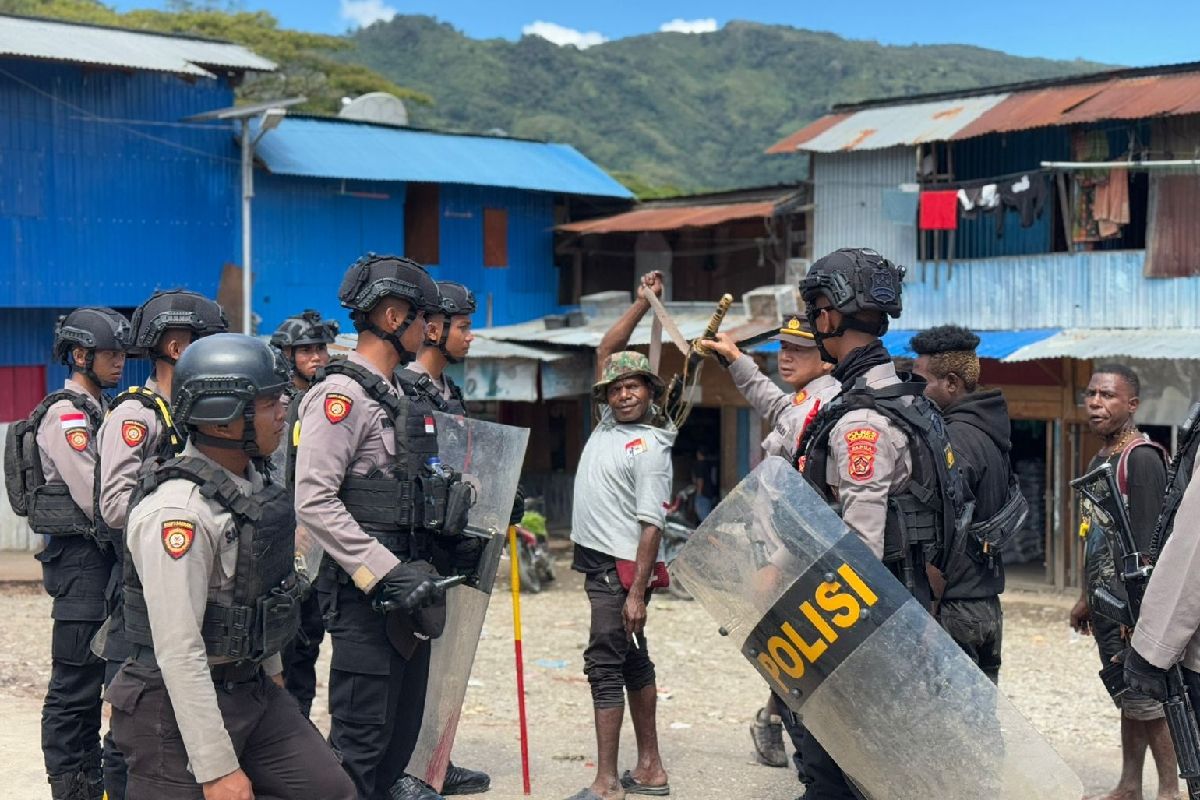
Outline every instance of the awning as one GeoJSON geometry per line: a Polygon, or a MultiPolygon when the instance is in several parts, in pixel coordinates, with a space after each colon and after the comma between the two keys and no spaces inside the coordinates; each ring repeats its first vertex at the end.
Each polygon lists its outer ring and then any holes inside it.
{"type": "MultiPolygon", "coordinates": [[[[987,359],[1012,360],[1010,356],[1018,351],[1054,336],[1059,333],[1059,329],[1027,329],[1029,330],[973,331],[981,339],[977,351],[978,357],[987,359]]],[[[920,331],[914,330],[892,329],[883,338],[883,343],[893,357],[900,358],[913,358],[917,355],[909,347],[912,338],[920,331]]],[[[755,348],[755,352],[773,352],[779,350],[779,342],[769,341],[755,348]]]]}
{"type": "Polygon", "coordinates": [[[1039,341],[1033,342],[1012,352],[1004,360],[1008,362],[1017,362],[1048,358],[1071,358],[1086,360],[1099,358],[1124,357],[1147,359],[1200,359],[1200,329],[1163,329],[1153,330],[1131,329],[1067,329],[1039,341]]]}
{"type": "Polygon", "coordinates": [[[709,227],[732,221],[746,219],[759,219],[773,216],[778,204],[774,202],[750,202],[726,204],[658,207],[641,208],[609,217],[566,224],[557,226],[558,231],[580,234],[596,234],[677,230],[683,228],[709,227]]]}

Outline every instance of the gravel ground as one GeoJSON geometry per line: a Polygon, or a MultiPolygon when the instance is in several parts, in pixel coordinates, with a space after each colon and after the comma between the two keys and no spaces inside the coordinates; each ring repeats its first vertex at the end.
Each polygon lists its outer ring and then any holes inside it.
{"type": "MultiPolygon", "coordinates": [[[[650,607],[648,640],[659,671],[659,730],[675,798],[755,798],[761,800],[792,800],[799,788],[789,771],[755,766],[746,729],[752,712],[765,700],[765,685],[719,635],[698,604],[657,597],[650,607]]],[[[1089,793],[1111,788],[1119,771],[1118,715],[1097,678],[1098,660],[1092,640],[1074,636],[1066,625],[1069,598],[1013,592],[1007,595],[1002,688],[1081,776],[1089,793]]],[[[559,565],[560,582],[544,594],[522,596],[533,797],[564,798],[590,782],[594,769],[589,689],[581,672],[581,654],[587,638],[587,608],[580,578],[559,565]]],[[[48,797],[39,751],[39,715],[48,669],[49,601],[35,584],[0,584],[0,696],[5,708],[0,734],[0,781],[7,797],[35,800],[48,797]]],[[[491,608],[467,698],[455,752],[455,762],[489,771],[493,777],[492,800],[515,800],[521,796],[518,726],[513,674],[512,611],[506,584],[500,583],[491,608]]],[[[621,763],[633,766],[632,728],[626,723],[621,763]]],[[[329,720],[318,697],[315,720],[324,730],[329,720]]]]}

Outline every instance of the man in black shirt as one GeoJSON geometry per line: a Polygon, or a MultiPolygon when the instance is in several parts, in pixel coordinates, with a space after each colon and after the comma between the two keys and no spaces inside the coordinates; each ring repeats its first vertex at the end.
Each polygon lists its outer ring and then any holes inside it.
{"type": "MultiPolygon", "coordinates": [[[[1000,513],[1008,497],[1011,473],[1008,453],[1011,449],[1011,424],[1005,399],[998,389],[979,389],[980,363],[975,351],[980,339],[969,330],[955,326],[939,326],[914,336],[910,346],[918,354],[913,371],[927,381],[925,395],[939,407],[945,420],[953,450],[975,502],[972,523],[986,523],[1000,513]]],[[[1001,659],[1003,617],[999,596],[1004,590],[1004,569],[999,553],[991,551],[968,533],[961,547],[954,547],[947,560],[945,575],[928,566],[935,599],[935,613],[942,626],[991,680],[997,683],[1001,659]]]]}
{"type": "MultiPolygon", "coordinates": [[[[1099,366],[1093,374],[1085,393],[1090,431],[1102,439],[1103,447],[1088,465],[1088,471],[1107,461],[1115,466],[1118,486],[1128,511],[1134,538],[1140,552],[1148,552],[1166,486],[1166,452],[1137,429],[1133,418],[1139,404],[1140,382],[1135,372],[1120,364],[1099,366]]],[[[1142,775],[1147,747],[1155,758],[1159,782],[1158,799],[1177,798],[1178,781],[1176,759],[1161,704],[1145,695],[1128,691],[1115,701],[1121,709],[1122,773],[1117,787],[1098,800],[1142,800],[1142,775]]],[[[1082,596],[1070,613],[1070,624],[1076,631],[1096,637],[1102,666],[1112,663],[1126,647],[1129,632],[1116,623],[1093,613],[1089,600],[1093,588],[1103,585],[1117,593],[1121,591],[1115,576],[1115,564],[1103,531],[1084,507],[1079,535],[1084,538],[1086,579],[1082,596]]]]}

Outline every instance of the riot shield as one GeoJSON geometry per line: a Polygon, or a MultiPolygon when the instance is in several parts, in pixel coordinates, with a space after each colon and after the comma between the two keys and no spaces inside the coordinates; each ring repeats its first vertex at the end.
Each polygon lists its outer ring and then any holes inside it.
{"type": "Polygon", "coordinates": [[[1046,741],[979,670],[937,623],[786,461],[772,456],[755,469],[711,514],[692,536],[672,567],[729,638],[868,797],[892,800],[951,798],[958,800],[1080,800],[1082,783],[1046,741]]]}
{"type": "Polygon", "coordinates": [[[437,413],[439,456],[443,466],[464,473],[478,488],[478,498],[468,517],[472,533],[489,537],[480,566],[477,586],[455,586],[447,592],[447,619],[444,634],[433,642],[429,672],[432,677],[428,684],[422,728],[406,771],[440,791],[451,754],[451,749],[500,559],[528,438],[528,430],[437,413]]]}

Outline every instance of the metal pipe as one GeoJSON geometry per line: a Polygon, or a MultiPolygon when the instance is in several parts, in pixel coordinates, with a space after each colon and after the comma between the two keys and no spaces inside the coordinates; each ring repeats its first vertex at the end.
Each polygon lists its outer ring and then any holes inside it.
{"type": "Polygon", "coordinates": [[[252,146],[249,118],[242,118],[241,123],[242,223],[242,332],[248,335],[252,334],[252,265],[251,261],[252,251],[251,208],[253,195],[252,146]]]}
{"type": "Polygon", "coordinates": [[[1200,167],[1200,159],[1193,159],[1189,160],[1160,160],[1136,161],[1084,162],[1060,162],[1044,161],[1040,163],[1041,168],[1052,170],[1108,170],[1116,168],[1124,168],[1132,170],[1191,167],[1200,167]]]}

